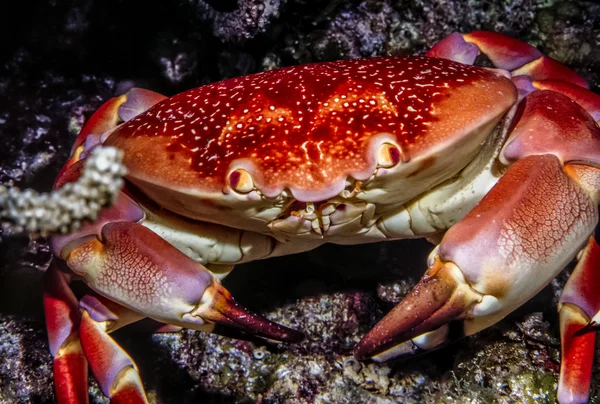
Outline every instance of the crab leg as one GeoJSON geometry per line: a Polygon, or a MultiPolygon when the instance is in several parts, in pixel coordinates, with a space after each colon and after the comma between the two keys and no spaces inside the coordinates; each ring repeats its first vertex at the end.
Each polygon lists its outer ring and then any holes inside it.
{"type": "MultiPolygon", "coordinates": [[[[88,403],[87,383],[88,375],[88,362],[108,397],[118,397],[135,386],[124,390],[121,385],[109,395],[113,381],[105,381],[107,372],[100,367],[114,362],[113,357],[125,354],[117,352],[121,349],[108,337],[95,335],[99,327],[110,327],[110,332],[144,317],[141,315],[98,296],[86,295],[79,304],[69,287],[68,276],[59,269],[59,261],[54,260],[45,275],[44,305],[51,352],[54,357],[54,376],[57,399],[58,403],[88,403]],[[115,346],[109,354],[103,354],[111,343],[115,346]],[[97,325],[89,325],[93,321],[98,321],[97,325]],[[80,315],[80,306],[84,311],[80,315]],[[105,341],[107,337],[110,341],[105,341]]],[[[132,391],[141,391],[141,397],[145,396],[140,382],[138,387],[132,391]]]]}
{"type": "Polygon", "coordinates": [[[420,349],[432,349],[465,335],[471,335],[497,322],[538,292],[574,258],[592,232],[598,219],[597,204],[588,193],[565,173],[559,159],[552,155],[528,156],[510,166],[502,178],[470,213],[447,232],[441,243],[432,254],[429,268],[410,294],[368,333],[356,347],[354,353],[360,359],[386,360],[399,355],[413,354],[420,349]],[[450,327],[450,322],[456,322],[456,327],[450,327]]]}
{"type": "Polygon", "coordinates": [[[531,85],[533,89],[542,90],[551,90],[562,94],[575,101],[588,112],[597,123],[600,122],[600,95],[587,90],[581,87],[566,82],[554,80],[546,80],[542,81],[532,81],[531,85]]]}
{"type": "Polygon", "coordinates": [[[67,403],[71,404],[88,402],[88,364],[82,349],[78,331],[80,320],[77,300],[69,286],[65,274],[58,269],[58,261],[54,259],[45,274],[44,307],[51,354],[54,358],[54,379],[57,401],[61,403],[67,403]]]}
{"type": "Polygon", "coordinates": [[[559,307],[561,331],[561,349],[562,353],[558,397],[560,403],[586,403],[589,398],[589,388],[593,363],[596,332],[594,328],[593,317],[600,314],[600,248],[593,237],[590,237],[587,246],[582,252],[578,263],[564,289],[559,302],[559,307]]]}
{"type": "Polygon", "coordinates": [[[513,76],[526,75],[536,81],[547,80],[559,80],[571,83],[585,88],[589,88],[587,81],[573,71],[552,58],[545,56],[538,50],[532,46],[520,41],[498,33],[482,31],[475,31],[469,34],[454,33],[442,40],[429,50],[426,55],[432,57],[439,57],[457,61],[467,64],[473,64],[480,52],[484,53],[496,67],[510,71],[513,76]]]}
{"type": "Polygon", "coordinates": [[[102,135],[105,136],[111,132],[121,123],[129,120],[166,98],[165,96],[148,90],[137,88],[132,88],[127,93],[117,97],[112,98],[104,103],[88,120],[78,135],[75,141],[71,151],[69,160],[65,163],[56,179],[61,179],[66,170],[75,163],[82,160],[91,149],[102,142],[102,135]]]}
{"type": "Polygon", "coordinates": [[[444,58],[467,64],[473,64],[480,53],[484,53],[495,66],[509,71],[522,97],[536,90],[550,90],[561,93],[575,101],[580,105],[593,117],[596,122],[600,122],[600,96],[588,90],[589,86],[586,80],[570,69],[553,59],[543,55],[540,51],[530,45],[510,37],[492,32],[476,31],[469,34],[453,33],[436,44],[426,55],[432,57],[444,58]]]}
{"type": "Polygon", "coordinates": [[[79,329],[79,333],[82,347],[91,369],[104,395],[110,398],[112,404],[123,403],[148,403],[137,367],[131,357],[107,334],[120,327],[143,318],[143,316],[124,307],[115,304],[106,299],[94,296],[86,296],[82,301],[81,323],[79,329]]]}

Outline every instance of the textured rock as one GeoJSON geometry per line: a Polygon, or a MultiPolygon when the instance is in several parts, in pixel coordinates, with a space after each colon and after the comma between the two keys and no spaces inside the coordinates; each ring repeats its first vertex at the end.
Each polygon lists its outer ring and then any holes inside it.
{"type": "Polygon", "coordinates": [[[196,1],[190,2],[197,6],[199,20],[211,23],[214,35],[221,40],[234,42],[241,41],[252,38],[258,34],[265,32],[270,22],[278,16],[281,4],[280,0],[246,0],[237,2],[235,1],[214,1],[196,1]]]}
{"type": "MultiPolygon", "coordinates": [[[[600,86],[600,5],[590,2],[565,2],[533,0],[471,2],[440,0],[394,1],[253,1],[173,1],[147,8],[147,3],[89,0],[58,2],[41,0],[34,10],[23,1],[10,13],[0,13],[0,34],[12,40],[2,42],[0,66],[0,137],[0,183],[48,190],[84,120],[106,99],[136,84],[169,94],[207,82],[291,64],[354,57],[421,53],[449,32],[485,29],[507,33],[538,46],[543,52],[567,63],[588,79],[596,92],[600,86]],[[9,30],[8,21],[19,21],[17,30],[9,30]]],[[[274,345],[258,340],[244,341],[190,331],[152,336],[135,332],[135,327],[118,331],[115,337],[137,360],[151,400],[162,403],[227,402],[322,402],[341,403],[370,402],[481,403],[554,402],[559,360],[558,328],[555,303],[567,275],[563,275],[531,301],[495,327],[434,353],[404,363],[362,364],[351,358],[352,345],[420,278],[430,246],[426,242],[410,241],[350,247],[326,246],[310,253],[241,266],[224,282],[240,302],[278,322],[306,331],[308,338],[298,345],[274,345]]],[[[53,403],[52,377],[41,308],[41,273],[50,256],[42,240],[30,242],[24,237],[0,238],[0,402],[53,403]]],[[[600,352],[597,353],[592,396],[600,401],[600,352]]],[[[92,402],[105,402],[92,382],[92,402]]]]}

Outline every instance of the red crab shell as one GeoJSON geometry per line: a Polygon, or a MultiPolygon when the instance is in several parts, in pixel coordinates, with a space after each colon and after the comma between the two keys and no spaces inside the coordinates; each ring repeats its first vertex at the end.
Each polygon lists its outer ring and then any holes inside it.
{"type": "Polygon", "coordinates": [[[470,133],[490,131],[480,129],[492,127],[516,100],[516,91],[511,81],[497,71],[460,64],[444,59],[413,57],[348,60],[291,67],[227,80],[190,90],[165,100],[120,127],[105,142],[123,149],[131,180],[162,205],[180,214],[208,220],[205,209],[224,204],[219,197],[228,192],[228,175],[237,168],[248,170],[260,194],[272,199],[288,189],[298,201],[321,201],[338,195],[347,185],[347,179],[368,180],[377,170],[377,149],[387,141],[399,149],[403,163],[411,162],[411,172],[402,172],[403,177],[412,177],[429,168],[424,184],[458,172],[475,155],[482,141],[482,137],[468,138],[470,133]],[[187,203],[185,196],[194,196],[187,203]]]}

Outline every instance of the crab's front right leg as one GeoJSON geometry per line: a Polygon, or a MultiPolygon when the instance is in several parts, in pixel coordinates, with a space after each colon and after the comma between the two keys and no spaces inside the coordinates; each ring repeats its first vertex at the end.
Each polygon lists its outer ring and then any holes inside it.
{"type": "MultiPolygon", "coordinates": [[[[511,165],[501,179],[475,208],[464,218],[450,229],[430,257],[428,270],[410,294],[406,297],[363,338],[354,351],[356,357],[362,360],[370,358],[381,361],[434,349],[464,336],[473,334],[497,322],[537,293],[557,275],[574,257],[587,241],[597,222],[598,186],[600,179],[600,169],[568,163],[564,168],[555,155],[528,156],[511,165]],[[576,177],[572,169],[577,166],[586,171],[586,175],[576,177]]],[[[582,338],[573,338],[573,330],[581,330],[600,309],[596,288],[600,275],[593,264],[597,259],[590,260],[587,249],[582,260],[587,270],[582,280],[590,283],[587,288],[570,287],[575,291],[573,299],[565,297],[562,302],[561,321],[567,334],[563,339],[565,362],[561,376],[559,394],[562,403],[585,402],[590,381],[589,363],[593,356],[593,333],[582,338]],[[577,346],[577,342],[584,342],[586,346],[577,346]]]]}

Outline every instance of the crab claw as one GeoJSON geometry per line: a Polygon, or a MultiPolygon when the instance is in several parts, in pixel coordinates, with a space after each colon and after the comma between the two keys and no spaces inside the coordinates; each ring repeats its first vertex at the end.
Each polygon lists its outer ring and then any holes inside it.
{"type": "Polygon", "coordinates": [[[201,265],[184,254],[153,232],[140,224],[125,222],[114,222],[103,225],[99,236],[92,239],[88,236],[81,240],[81,244],[74,247],[72,243],[66,246],[61,253],[71,270],[84,277],[90,287],[100,294],[124,306],[161,322],[177,326],[212,332],[216,325],[232,326],[241,331],[277,341],[295,342],[304,338],[302,333],[275,323],[248,311],[235,301],[214,275],[201,265]]]}
{"type": "Polygon", "coordinates": [[[467,284],[463,275],[459,268],[451,262],[443,262],[437,257],[421,280],[406,297],[367,334],[363,338],[354,349],[354,356],[360,360],[373,359],[377,361],[383,361],[400,356],[405,356],[418,353],[423,350],[433,349],[451,341],[449,322],[453,320],[463,320],[472,306],[482,300],[482,296],[476,292],[467,284]]]}
{"type": "Polygon", "coordinates": [[[231,295],[228,290],[223,287],[215,277],[211,286],[206,289],[202,298],[202,303],[190,315],[200,317],[206,321],[221,325],[230,326],[255,335],[278,341],[293,342],[300,342],[304,337],[302,333],[278,324],[252,313],[239,304],[231,295]]]}
{"type": "Polygon", "coordinates": [[[479,203],[460,221],[448,230],[439,246],[431,255],[430,267],[413,291],[360,341],[354,352],[358,359],[388,360],[394,357],[412,355],[422,350],[431,350],[464,336],[471,335],[496,323],[537,293],[555,277],[575,256],[594,228],[598,217],[595,202],[564,172],[557,156],[528,156],[512,164],[504,175],[479,203]],[[561,226],[569,231],[562,233],[557,229],[561,226]]]}

